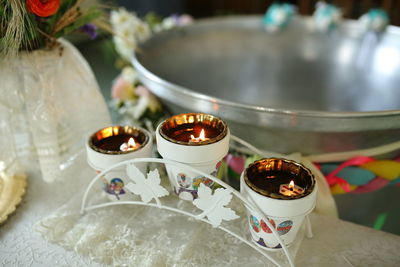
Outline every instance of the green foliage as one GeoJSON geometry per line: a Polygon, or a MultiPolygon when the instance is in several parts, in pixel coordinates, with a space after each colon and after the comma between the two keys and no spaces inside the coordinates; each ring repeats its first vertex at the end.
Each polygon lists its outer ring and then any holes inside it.
{"type": "Polygon", "coordinates": [[[5,11],[5,3],[4,5],[5,0],[0,0],[0,17],[2,18],[6,16],[5,11]]]}
{"type": "Polygon", "coordinates": [[[158,25],[162,22],[162,18],[154,13],[152,12],[151,12],[147,14],[144,19],[147,24],[153,29],[156,25],[158,25]]]}
{"type": "Polygon", "coordinates": [[[99,44],[99,49],[104,57],[106,62],[107,62],[111,65],[113,65],[118,57],[119,57],[119,55],[116,50],[114,44],[113,40],[109,38],[104,38],[106,39],[103,39],[99,42],[96,43],[99,44]]]}
{"type": "Polygon", "coordinates": [[[86,14],[82,16],[76,20],[71,24],[59,32],[55,34],[56,38],[67,35],[83,26],[84,25],[93,21],[97,18],[101,16],[102,13],[95,7],[92,7],[84,13],[86,14]]]}
{"type": "Polygon", "coordinates": [[[39,47],[44,46],[45,42],[44,40],[40,38],[41,36],[38,30],[39,28],[39,22],[38,22],[33,14],[28,14],[28,12],[24,18],[25,31],[24,29],[25,34],[25,38],[24,42],[20,45],[20,50],[33,50],[38,48],[39,47]]]}

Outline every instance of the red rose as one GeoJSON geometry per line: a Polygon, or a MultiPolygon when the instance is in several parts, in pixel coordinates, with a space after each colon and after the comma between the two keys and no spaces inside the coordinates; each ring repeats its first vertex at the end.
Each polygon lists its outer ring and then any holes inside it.
{"type": "Polygon", "coordinates": [[[55,14],[58,10],[60,5],[60,0],[26,0],[26,6],[28,11],[40,17],[48,17],[55,14]]]}

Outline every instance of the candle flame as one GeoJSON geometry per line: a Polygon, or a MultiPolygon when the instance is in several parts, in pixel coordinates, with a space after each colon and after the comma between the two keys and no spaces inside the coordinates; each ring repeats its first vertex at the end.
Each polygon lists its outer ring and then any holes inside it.
{"type": "Polygon", "coordinates": [[[289,184],[281,184],[280,186],[279,193],[285,196],[290,196],[288,197],[294,196],[298,196],[304,193],[304,189],[295,184],[293,180],[291,180],[289,184]]]}
{"type": "Polygon", "coordinates": [[[200,133],[199,137],[194,137],[194,135],[189,136],[191,137],[191,140],[189,141],[194,142],[199,142],[208,140],[209,139],[205,137],[205,132],[203,128],[200,133]]]}
{"type": "Polygon", "coordinates": [[[131,137],[128,141],[126,144],[126,142],[121,145],[120,148],[121,151],[128,151],[135,150],[137,147],[136,143],[134,139],[134,138],[131,137]]]}
{"type": "Polygon", "coordinates": [[[136,146],[136,144],[134,138],[131,137],[128,141],[128,147],[131,148],[135,148],[136,146]]]}
{"type": "Polygon", "coordinates": [[[294,182],[292,179],[289,184],[289,190],[292,191],[294,190],[294,182]]]}
{"type": "Polygon", "coordinates": [[[203,128],[200,133],[199,137],[203,142],[206,138],[205,137],[205,133],[203,128]]]}

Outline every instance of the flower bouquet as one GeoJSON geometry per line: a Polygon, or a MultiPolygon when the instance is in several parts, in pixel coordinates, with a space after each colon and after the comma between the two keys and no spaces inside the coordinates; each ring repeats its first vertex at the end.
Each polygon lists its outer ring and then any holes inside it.
{"type": "Polygon", "coordinates": [[[101,24],[100,18],[102,13],[96,6],[84,8],[80,5],[86,0],[28,0],[24,1],[20,0],[0,0],[0,49],[3,54],[14,54],[19,51],[30,51],[42,48],[51,49],[58,45],[57,39],[76,31],[85,32],[89,34],[91,38],[96,37],[96,32],[97,24],[101,24]]]}

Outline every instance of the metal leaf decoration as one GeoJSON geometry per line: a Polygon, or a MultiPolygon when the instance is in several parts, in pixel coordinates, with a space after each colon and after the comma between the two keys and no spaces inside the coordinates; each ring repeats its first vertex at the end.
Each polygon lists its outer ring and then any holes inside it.
{"type": "Polygon", "coordinates": [[[198,198],[193,201],[193,204],[198,208],[204,211],[203,213],[198,216],[198,218],[202,218],[206,216],[210,222],[214,226],[212,227],[217,227],[221,224],[222,220],[231,221],[240,217],[230,208],[224,207],[224,206],[228,205],[232,198],[232,195],[230,190],[223,188],[219,188],[215,190],[214,194],[212,194],[212,189],[206,186],[202,182],[198,190],[198,198]]]}
{"type": "Polygon", "coordinates": [[[144,175],[135,165],[129,164],[127,167],[127,171],[128,177],[134,182],[129,182],[125,187],[130,191],[135,194],[139,195],[144,203],[148,203],[154,198],[158,203],[158,197],[162,197],[170,194],[165,188],[160,185],[161,180],[159,174],[158,169],[151,171],[147,174],[147,179],[144,175]]]}

